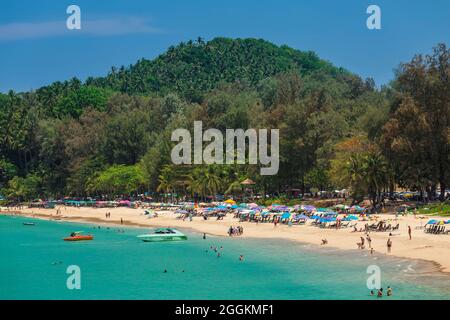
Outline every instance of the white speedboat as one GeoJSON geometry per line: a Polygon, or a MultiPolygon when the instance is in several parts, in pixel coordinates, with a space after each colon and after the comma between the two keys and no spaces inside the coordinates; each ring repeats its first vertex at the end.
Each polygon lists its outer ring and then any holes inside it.
{"type": "Polygon", "coordinates": [[[170,241],[187,240],[187,236],[175,229],[169,228],[161,228],[154,230],[152,233],[136,236],[143,241],[148,242],[170,241]]]}

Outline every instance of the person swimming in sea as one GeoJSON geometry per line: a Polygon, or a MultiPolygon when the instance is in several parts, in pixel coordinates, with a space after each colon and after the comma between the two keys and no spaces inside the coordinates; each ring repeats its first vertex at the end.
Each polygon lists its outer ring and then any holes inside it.
{"type": "Polygon", "coordinates": [[[377,297],[378,298],[384,297],[383,296],[383,288],[381,288],[378,290],[377,297]]]}
{"type": "Polygon", "coordinates": [[[387,296],[392,296],[393,292],[392,294],[392,289],[389,285],[387,288],[387,293],[386,291],[387,296]]]}
{"type": "Polygon", "coordinates": [[[166,268],[163,272],[163,273],[167,273],[167,269],[166,268]]]}
{"type": "Polygon", "coordinates": [[[203,233],[203,239],[206,239],[206,233],[203,233]]]}
{"type": "Polygon", "coordinates": [[[242,261],[244,260],[244,256],[242,255],[240,255],[239,260],[242,261]]]}

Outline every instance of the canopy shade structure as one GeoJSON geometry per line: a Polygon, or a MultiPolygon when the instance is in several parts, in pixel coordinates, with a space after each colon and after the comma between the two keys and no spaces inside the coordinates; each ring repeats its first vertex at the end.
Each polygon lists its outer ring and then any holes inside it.
{"type": "Polygon", "coordinates": [[[253,185],[256,183],[252,180],[247,178],[248,179],[246,179],[240,183],[243,185],[253,185]]]}

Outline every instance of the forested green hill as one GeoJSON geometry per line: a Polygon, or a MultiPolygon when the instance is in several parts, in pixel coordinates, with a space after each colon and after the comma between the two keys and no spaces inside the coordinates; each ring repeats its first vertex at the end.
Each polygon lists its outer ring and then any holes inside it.
{"type": "Polygon", "coordinates": [[[238,39],[216,38],[206,43],[201,39],[180,44],[175,47],[170,47],[167,52],[152,60],[143,59],[127,68],[113,69],[107,77],[87,79],[88,84],[104,87],[130,94],[148,94],[154,92],[164,93],[175,92],[191,100],[198,99],[206,92],[217,87],[220,82],[242,82],[253,86],[268,77],[291,70],[297,71],[304,75],[319,71],[335,76],[347,74],[343,69],[337,68],[328,62],[321,60],[314,52],[304,52],[284,46],[279,47],[265,40],[251,39],[238,39]]]}

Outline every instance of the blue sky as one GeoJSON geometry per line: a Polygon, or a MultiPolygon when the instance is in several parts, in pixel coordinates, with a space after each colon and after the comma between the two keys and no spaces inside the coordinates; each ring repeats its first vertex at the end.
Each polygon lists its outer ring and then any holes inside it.
{"type": "Polygon", "coordinates": [[[231,0],[223,1],[201,0],[68,0],[16,0],[3,3],[0,10],[0,91],[5,92],[11,89],[18,91],[34,89],[57,80],[65,80],[75,76],[83,80],[88,76],[104,76],[112,66],[128,65],[143,57],[152,58],[162,53],[171,45],[201,36],[207,40],[220,36],[238,38],[252,37],[266,39],[279,45],[286,44],[299,50],[314,50],[321,57],[364,77],[373,77],[378,85],[386,83],[393,78],[393,70],[400,62],[410,60],[415,53],[429,53],[434,45],[441,41],[450,46],[450,0],[374,0],[370,1],[360,0],[290,0],[231,0]],[[71,3],[81,7],[82,30],[67,31],[65,23],[67,18],[66,9],[71,3]],[[379,5],[382,13],[382,30],[368,30],[366,26],[366,9],[371,4],[379,5]]]}

